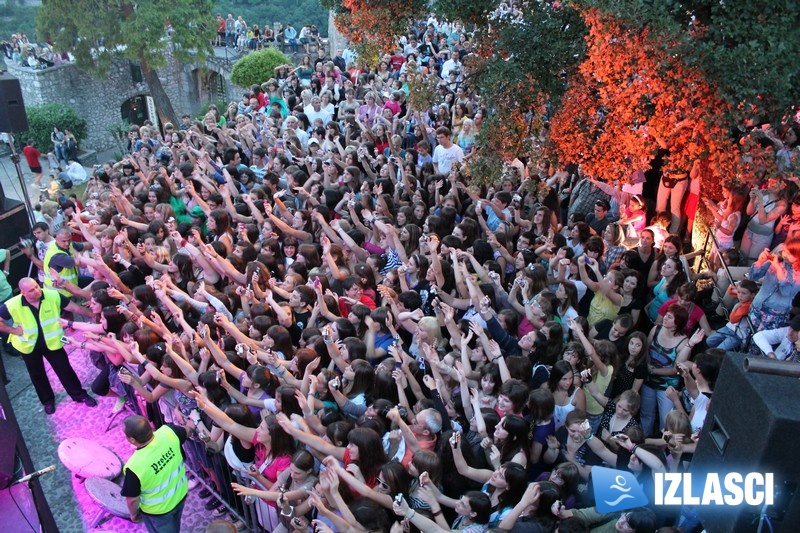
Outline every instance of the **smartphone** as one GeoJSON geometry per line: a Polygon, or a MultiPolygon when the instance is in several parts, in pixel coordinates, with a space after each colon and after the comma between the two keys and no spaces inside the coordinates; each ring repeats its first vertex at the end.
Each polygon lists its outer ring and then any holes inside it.
{"type": "Polygon", "coordinates": [[[61,340],[62,344],[71,344],[71,342],[70,338],[66,336],[62,336],[60,340],[61,340]]]}
{"type": "Polygon", "coordinates": [[[585,264],[591,266],[594,262],[594,260],[588,257],[585,257],[585,264]]]}
{"type": "Polygon", "coordinates": [[[403,500],[403,496],[402,493],[399,493],[395,496],[394,501],[395,503],[400,504],[401,504],[403,500]]]}
{"type": "Polygon", "coordinates": [[[321,287],[321,282],[319,277],[317,275],[314,280],[314,287],[317,288],[321,287]]]}

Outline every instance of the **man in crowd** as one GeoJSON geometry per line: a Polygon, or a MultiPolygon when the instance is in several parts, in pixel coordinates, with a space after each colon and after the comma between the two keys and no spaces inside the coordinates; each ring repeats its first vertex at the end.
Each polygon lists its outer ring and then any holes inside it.
{"type": "Polygon", "coordinates": [[[39,150],[35,146],[34,140],[32,139],[27,141],[26,145],[22,150],[23,154],[30,169],[34,173],[36,185],[41,187],[42,183],[42,169],[40,160],[41,154],[39,150]]]}
{"type": "Polygon", "coordinates": [[[437,174],[442,174],[447,175],[455,162],[459,163],[463,160],[464,156],[463,150],[459,146],[454,144],[451,139],[451,130],[443,125],[436,130],[436,137],[438,144],[434,150],[433,155],[433,161],[434,169],[437,174]]]}

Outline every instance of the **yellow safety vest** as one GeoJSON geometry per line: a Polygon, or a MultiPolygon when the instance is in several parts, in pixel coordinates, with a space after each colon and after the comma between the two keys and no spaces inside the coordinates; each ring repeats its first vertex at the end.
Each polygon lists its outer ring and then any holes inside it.
{"type": "MultiPolygon", "coordinates": [[[[47,250],[43,261],[44,279],[44,285],[49,288],[53,288],[53,280],[50,271],[50,262],[55,255],[60,254],[71,256],[72,248],[71,244],[69,251],[65,251],[58,247],[57,243],[53,243],[47,250]]],[[[59,274],[62,281],[78,285],[78,272],[76,267],[71,267],[62,269],[59,274]]],[[[65,296],[70,297],[71,295],[67,290],[62,288],[57,290],[65,296]]]]}
{"type": "Polygon", "coordinates": [[[135,451],[124,467],[133,472],[140,481],[140,508],[143,513],[158,515],[166,514],[174,509],[185,497],[188,491],[188,484],[178,436],[168,426],[163,426],[154,432],[153,440],[147,445],[135,451]]]}
{"type": "Polygon", "coordinates": [[[43,331],[46,345],[49,350],[56,350],[63,347],[61,340],[63,330],[60,323],[61,311],[61,296],[57,291],[50,289],[43,289],[38,311],[39,313],[37,326],[37,319],[33,313],[34,308],[22,304],[23,295],[17,295],[6,302],[6,306],[16,326],[23,327],[23,335],[9,335],[13,348],[24,354],[30,354],[36,345],[38,334],[38,326],[40,324],[43,331]]]}

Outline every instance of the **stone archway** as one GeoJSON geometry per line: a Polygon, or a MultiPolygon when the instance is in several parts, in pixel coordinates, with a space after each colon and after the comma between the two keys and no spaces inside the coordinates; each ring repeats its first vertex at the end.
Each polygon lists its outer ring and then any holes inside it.
{"type": "Polygon", "coordinates": [[[126,100],[121,104],[120,109],[121,119],[132,125],[143,125],[145,120],[149,118],[147,97],[144,95],[137,95],[126,100]]]}
{"type": "Polygon", "coordinates": [[[228,97],[225,80],[221,74],[213,70],[204,67],[200,67],[192,71],[191,75],[192,83],[192,91],[193,101],[197,102],[202,106],[209,103],[220,101],[227,101],[228,97]]]}

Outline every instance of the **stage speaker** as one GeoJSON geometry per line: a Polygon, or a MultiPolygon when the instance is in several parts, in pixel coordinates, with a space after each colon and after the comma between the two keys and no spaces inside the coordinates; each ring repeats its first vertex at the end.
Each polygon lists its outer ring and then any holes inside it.
{"type": "Polygon", "coordinates": [[[16,453],[17,437],[18,433],[12,423],[4,419],[0,418],[0,489],[7,487],[12,480],[15,473],[14,469],[16,462],[16,453]]]}
{"type": "Polygon", "coordinates": [[[0,132],[9,133],[20,133],[28,131],[29,127],[19,80],[5,73],[0,75],[0,132]]]}
{"type": "Polygon", "coordinates": [[[36,240],[32,237],[30,221],[25,206],[22,202],[7,198],[4,205],[5,210],[0,212],[0,249],[8,249],[11,255],[10,273],[8,277],[8,281],[12,288],[16,290],[19,280],[28,276],[30,271],[32,276],[36,278],[36,268],[31,269],[31,261],[20,250],[20,237],[36,240]]]}
{"type": "MultiPolygon", "coordinates": [[[[723,475],[729,472],[744,474],[752,472],[774,473],[774,504],[765,509],[773,528],[764,527],[763,531],[784,532],[796,532],[800,523],[800,499],[795,495],[800,476],[800,458],[795,448],[800,442],[800,411],[797,406],[800,395],[800,382],[797,378],[745,372],[743,362],[746,355],[729,352],[724,360],[690,469],[693,474],[703,476],[711,471],[723,475]]],[[[762,508],[744,505],[736,507],[720,506],[694,506],[705,528],[710,533],[725,533],[757,530],[762,508]]]]}

